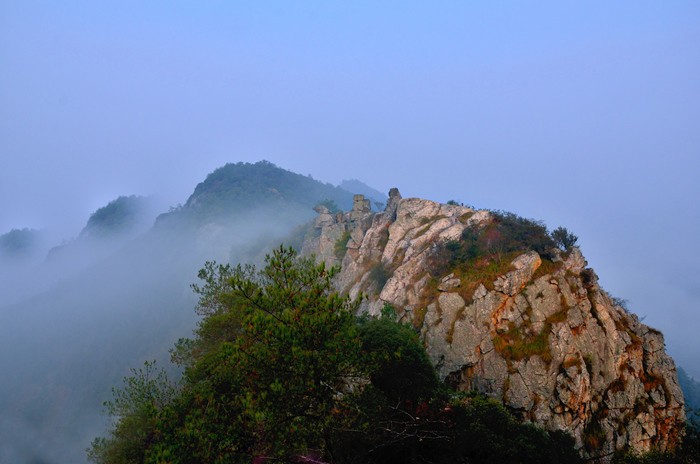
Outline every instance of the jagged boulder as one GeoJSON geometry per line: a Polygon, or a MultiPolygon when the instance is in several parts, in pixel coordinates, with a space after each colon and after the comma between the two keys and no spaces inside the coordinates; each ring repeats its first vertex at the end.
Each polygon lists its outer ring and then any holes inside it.
{"type": "Polygon", "coordinates": [[[604,458],[626,446],[636,451],[665,450],[676,446],[685,419],[682,396],[673,360],[665,353],[663,336],[620,306],[599,286],[597,277],[577,247],[565,253],[554,249],[544,255],[530,249],[514,255],[509,261],[480,263],[491,273],[484,276],[467,268],[449,269],[436,276],[435,251],[446,242],[460,240],[466,229],[484,234],[493,233],[494,215],[488,211],[412,198],[403,199],[397,189],[392,189],[384,212],[372,213],[358,196],[353,211],[330,222],[327,213],[320,211],[315,226],[319,235],[306,243],[303,250],[331,263],[343,262],[337,282],[338,289],[355,296],[362,291],[369,295],[361,310],[376,314],[387,302],[399,310],[400,316],[418,329],[440,376],[457,389],[476,389],[500,400],[522,418],[552,430],[564,430],[572,435],[583,455],[604,458]],[[336,246],[350,232],[346,247],[336,246]]]}

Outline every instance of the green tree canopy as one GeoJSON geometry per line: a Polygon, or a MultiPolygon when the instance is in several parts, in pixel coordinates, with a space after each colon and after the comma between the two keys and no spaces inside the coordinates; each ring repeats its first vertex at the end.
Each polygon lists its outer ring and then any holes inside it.
{"type": "Polygon", "coordinates": [[[355,316],[360,302],[338,294],[331,284],[336,271],[281,246],[266,258],[265,268],[221,266],[208,262],[200,274],[204,284],[193,288],[201,296],[197,311],[204,316],[192,340],[180,340],[173,351],[173,359],[185,367],[184,377],[177,389],[147,363],[145,370],[135,371],[109,405],[116,422],[108,437],[96,439],[88,455],[93,462],[106,464],[139,463],[249,463],[256,458],[268,462],[307,462],[312,457],[321,463],[413,463],[492,462],[491,457],[514,463],[579,462],[570,438],[520,424],[498,403],[483,397],[453,393],[441,384],[413,327],[397,322],[395,313],[387,308],[381,317],[355,316]]]}
{"type": "Polygon", "coordinates": [[[570,250],[574,246],[575,246],[578,240],[577,236],[570,232],[564,227],[561,226],[551,232],[552,239],[553,239],[557,246],[566,251],[570,250]]]}

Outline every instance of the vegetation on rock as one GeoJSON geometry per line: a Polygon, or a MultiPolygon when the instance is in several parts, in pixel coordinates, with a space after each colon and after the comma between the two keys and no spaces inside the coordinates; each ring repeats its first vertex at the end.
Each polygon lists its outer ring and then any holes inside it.
{"type": "MultiPolygon", "coordinates": [[[[399,195],[387,214],[363,216],[353,227],[353,240],[361,245],[342,261],[346,266],[338,279],[339,287],[351,292],[374,290],[378,283],[386,282],[378,298],[369,298],[367,310],[376,314],[384,303],[395,305],[403,318],[419,330],[432,362],[451,387],[466,391],[474,389],[501,400],[519,418],[573,433],[581,454],[590,460],[610,458],[615,451],[627,449],[639,452],[650,449],[672,452],[680,442],[685,413],[673,362],[663,350],[663,335],[643,325],[597,284],[598,278],[576,246],[576,237],[562,226],[550,234],[544,224],[506,213],[486,211],[412,198],[401,200],[399,195]]],[[[335,228],[320,223],[320,235],[337,240],[335,228]]],[[[306,253],[318,252],[327,263],[332,250],[309,246],[306,253]]]]}
{"type": "Polygon", "coordinates": [[[497,277],[504,274],[510,270],[512,260],[524,252],[535,251],[541,255],[543,268],[551,273],[561,265],[552,261],[551,251],[555,246],[555,241],[548,233],[545,225],[540,222],[523,218],[511,213],[493,212],[492,219],[485,225],[475,225],[465,228],[459,240],[450,240],[438,243],[431,259],[431,271],[434,277],[440,277],[452,272],[463,281],[459,294],[469,303],[475,290],[482,284],[490,291],[497,277]]]}
{"type": "Polygon", "coordinates": [[[615,454],[611,461],[611,464],[697,464],[700,460],[700,422],[695,414],[688,422],[685,427],[682,441],[676,450],[663,452],[657,450],[653,450],[647,453],[636,453],[624,450],[615,454]]]}
{"type": "Polygon", "coordinates": [[[559,227],[551,232],[551,236],[557,246],[563,250],[567,251],[571,249],[571,247],[575,246],[578,240],[577,236],[570,232],[564,227],[559,227]]]}
{"type": "Polygon", "coordinates": [[[330,214],[335,214],[339,212],[340,210],[337,204],[334,200],[329,199],[325,199],[321,201],[315,206],[323,206],[327,208],[330,214]]]}
{"type": "Polygon", "coordinates": [[[341,236],[334,245],[334,252],[336,257],[340,260],[342,259],[347,251],[347,245],[350,239],[351,239],[351,235],[349,231],[345,230],[341,236]]]}

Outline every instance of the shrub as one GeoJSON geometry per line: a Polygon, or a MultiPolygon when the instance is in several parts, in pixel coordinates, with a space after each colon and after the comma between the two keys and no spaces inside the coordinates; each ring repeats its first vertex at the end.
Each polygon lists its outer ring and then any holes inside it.
{"type": "Polygon", "coordinates": [[[623,309],[628,312],[629,311],[628,304],[629,304],[628,300],[619,297],[613,296],[611,296],[611,300],[613,304],[613,305],[621,307],[623,309]]]}
{"type": "Polygon", "coordinates": [[[536,355],[541,357],[544,362],[549,363],[552,359],[551,349],[549,345],[549,336],[552,330],[553,325],[559,323],[566,321],[567,314],[567,310],[561,310],[551,315],[545,319],[542,329],[539,333],[532,333],[530,324],[516,326],[512,321],[509,325],[509,329],[504,333],[495,335],[493,341],[495,349],[508,360],[522,360],[536,355]]]}
{"type": "Polygon", "coordinates": [[[433,397],[439,385],[439,380],[423,346],[414,329],[410,326],[395,322],[392,318],[382,317],[362,321],[359,328],[359,332],[362,343],[362,349],[367,359],[367,365],[370,366],[372,384],[384,394],[391,404],[395,404],[407,401],[427,400],[433,397]]]}
{"type": "Polygon", "coordinates": [[[330,199],[325,199],[319,202],[318,202],[316,206],[324,206],[328,209],[330,214],[335,214],[339,212],[339,208],[337,204],[334,200],[330,199]]]}
{"type": "Polygon", "coordinates": [[[434,268],[438,273],[458,267],[464,267],[472,265],[479,259],[488,262],[495,260],[500,261],[507,255],[531,251],[535,251],[547,258],[548,252],[555,244],[551,237],[547,234],[546,227],[540,222],[522,218],[511,213],[494,212],[490,223],[481,227],[476,225],[466,228],[463,232],[459,240],[446,241],[438,245],[433,255],[434,268]]]}
{"type": "Polygon", "coordinates": [[[341,261],[345,255],[347,251],[347,245],[351,237],[350,231],[345,230],[342,235],[336,242],[334,246],[334,253],[336,257],[341,261]]]}
{"type": "Polygon", "coordinates": [[[542,331],[536,334],[525,333],[524,327],[516,326],[511,322],[508,331],[502,334],[498,334],[494,337],[493,341],[495,349],[506,359],[516,361],[532,357],[536,355],[541,357],[543,361],[550,362],[552,358],[548,340],[551,328],[551,324],[546,324],[542,331]]]}
{"type": "Polygon", "coordinates": [[[557,246],[563,250],[568,251],[574,246],[575,246],[578,240],[577,236],[570,232],[565,228],[560,226],[551,233],[551,236],[557,246]]]}

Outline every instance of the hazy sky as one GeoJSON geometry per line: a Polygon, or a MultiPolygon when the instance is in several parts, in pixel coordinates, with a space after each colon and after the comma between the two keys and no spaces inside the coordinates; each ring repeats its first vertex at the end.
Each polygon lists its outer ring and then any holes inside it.
{"type": "Polygon", "coordinates": [[[76,235],[91,212],[119,195],[159,193],[171,204],[182,203],[207,173],[227,162],[269,160],[282,167],[332,183],[355,177],[383,191],[396,185],[404,194],[444,201],[454,199],[480,207],[503,209],[546,221],[551,228],[563,224],[578,235],[585,255],[611,293],[630,300],[631,308],[666,333],[670,351],[699,377],[700,273],[700,2],[694,1],[271,2],[203,1],[192,2],[136,1],[104,2],[0,0],[0,232],[22,226],[54,228],[66,237],[76,235]]]}

